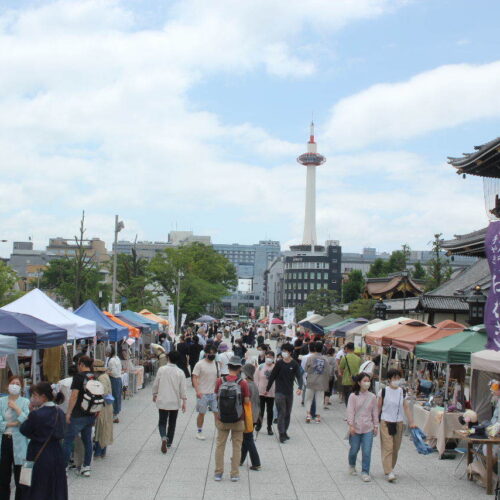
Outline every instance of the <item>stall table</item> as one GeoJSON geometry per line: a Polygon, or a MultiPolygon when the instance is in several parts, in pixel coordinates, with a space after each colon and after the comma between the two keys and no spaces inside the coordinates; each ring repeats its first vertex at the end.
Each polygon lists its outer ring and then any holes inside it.
{"type": "Polygon", "coordinates": [[[464,426],[458,420],[462,413],[456,412],[447,412],[443,413],[443,409],[437,408],[427,409],[418,404],[413,404],[413,416],[414,422],[424,433],[429,441],[435,440],[437,449],[440,456],[443,455],[446,448],[446,440],[456,438],[455,433],[456,430],[464,429],[464,426]]]}
{"type": "Polygon", "coordinates": [[[500,437],[493,437],[481,439],[477,438],[472,438],[467,435],[467,432],[457,430],[454,437],[458,437],[466,442],[467,446],[467,467],[473,460],[473,445],[478,444],[485,445],[487,450],[486,459],[487,483],[487,495],[493,495],[493,466],[494,462],[493,457],[493,445],[500,445],[500,437]]]}

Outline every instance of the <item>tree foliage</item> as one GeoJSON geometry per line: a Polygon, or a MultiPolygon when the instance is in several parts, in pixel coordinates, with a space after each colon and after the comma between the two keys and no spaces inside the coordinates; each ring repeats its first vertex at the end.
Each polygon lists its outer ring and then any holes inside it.
{"type": "Polygon", "coordinates": [[[342,288],[343,296],[343,302],[348,303],[352,302],[360,298],[363,292],[365,282],[362,271],[358,270],[352,270],[348,276],[348,280],[344,283],[342,288]]]}
{"type": "Polygon", "coordinates": [[[425,269],[423,265],[419,262],[416,262],[413,267],[413,269],[411,273],[412,278],[420,280],[424,280],[427,278],[427,274],[425,269]]]}
{"type": "Polygon", "coordinates": [[[149,268],[149,261],[144,258],[138,257],[134,247],[131,255],[125,254],[117,254],[117,272],[118,292],[120,296],[126,299],[127,308],[137,311],[145,308],[158,309],[159,303],[157,295],[151,286],[152,282],[152,274],[149,268]]]}
{"type": "Polygon", "coordinates": [[[317,314],[324,316],[332,313],[338,303],[338,295],[336,291],[325,289],[321,289],[311,292],[308,296],[304,304],[297,308],[296,316],[299,322],[306,317],[308,311],[313,311],[317,314]]]}
{"type": "Polygon", "coordinates": [[[18,298],[21,294],[18,292],[14,291],[14,287],[17,281],[17,276],[16,272],[7,265],[4,261],[0,261],[0,306],[6,305],[8,303],[18,298]]]}
{"type": "Polygon", "coordinates": [[[227,259],[218,253],[210,246],[196,242],[189,245],[185,245],[174,248],[168,248],[154,257],[149,264],[149,269],[153,282],[175,303],[180,283],[180,311],[187,314],[188,321],[205,312],[208,305],[219,302],[221,298],[229,294],[237,285],[237,277],[234,265],[227,259]]]}
{"type": "Polygon", "coordinates": [[[349,304],[349,316],[356,318],[362,317],[369,320],[375,318],[374,307],[376,301],[371,299],[359,299],[349,304]]]}
{"type": "Polygon", "coordinates": [[[400,272],[406,269],[410,255],[410,247],[406,244],[402,245],[402,250],[397,250],[392,252],[388,260],[386,261],[380,258],[376,259],[371,266],[367,274],[368,278],[385,277],[392,273],[400,272]]]}
{"type": "Polygon", "coordinates": [[[432,248],[433,258],[428,262],[427,269],[427,278],[426,289],[427,291],[432,290],[438,287],[442,284],[450,279],[452,273],[452,269],[447,259],[442,254],[442,244],[441,233],[434,235],[434,239],[432,243],[432,248]]]}

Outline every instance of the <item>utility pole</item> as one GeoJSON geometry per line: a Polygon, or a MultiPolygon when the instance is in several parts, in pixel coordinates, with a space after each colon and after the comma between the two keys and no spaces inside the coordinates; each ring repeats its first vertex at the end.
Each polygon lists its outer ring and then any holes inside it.
{"type": "Polygon", "coordinates": [[[112,310],[111,312],[114,316],[115,312],[116,295],[117,281],[117,249],[118,233],[125,227],[123,222],[118,220],[119,218],[117,214],[115,217],[114,241],[113,254],[113,268],[112,291],[112,310]]]}
{"type": "Polygon", "coordinates": [[[177,291],[176,318],[176,333],[179,334],[180,332],[180,326],[179,322],[180,310],[179,311],[180,305],[180,289],[181,279],[183,276],[182,272],[179,268],[178,273],[177,291]]]}

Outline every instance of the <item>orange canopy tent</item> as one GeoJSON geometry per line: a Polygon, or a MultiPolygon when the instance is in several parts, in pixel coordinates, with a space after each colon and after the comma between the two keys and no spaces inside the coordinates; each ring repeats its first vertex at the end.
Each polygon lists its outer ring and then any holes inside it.
{"type": "Polygon", "coordinates": [[[391,346],[394,339],[398,338],[399,339],[404,338],[409,335],[412,335],[429,327],[429,324],[416,320],[408,319],[410,320],[404,320],[397,324],[366,335],[364,340],[366,344],[376,346],[391,346]]]}
{"type": "Polygon", "coordinates": [[[449,320],[445,320],[433,326],[429,326],[422,329],[419,328],[415,331],[401,338],[394,338],[392,341],[392,347],[402,349],[406,351],[413,352],[418,344],[430,342],[461,332],[465,329],[465,325],[449,320]]]}
{"type": "Polygon", "coordinates": [[[165,326],[169,324],[168,320],[165,319],[153,313],[146,309],[143,309],[138,313],[149,319],[165,326]]]}
{"type": "Polygon", "coordinates": [[[127,323],[123,321],[117,317],[106,311],[103,311],[104,314],[113,321],[124,327],[128,328],[130,337],[139,338],[141,337],[140,330],[137,328],[133,327],[127,323]]]}

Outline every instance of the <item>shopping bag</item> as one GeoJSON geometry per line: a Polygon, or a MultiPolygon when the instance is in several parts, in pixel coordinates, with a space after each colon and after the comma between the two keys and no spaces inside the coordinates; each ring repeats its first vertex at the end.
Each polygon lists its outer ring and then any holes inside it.
{"type": "Polygon", "coordinates": [[[244,432],[246,433],[253,432],[254,426],[253,420],[252,407],[251,402],[244,402],[243,406],[244,408],[244,414],[245,428],[244,432]]]}
{"type": "Polygon", "coordinates": [[[31,486],[32,475],[33,465],[34,467],[34,462],[30,461],[25,461],[22,466],[21,468],[19,482],[22,485],[27,486],[31,486]]]}

